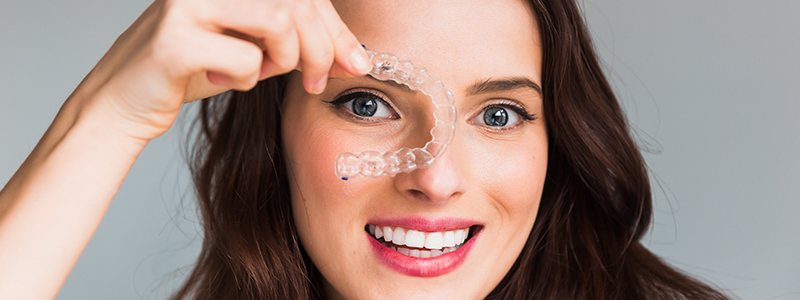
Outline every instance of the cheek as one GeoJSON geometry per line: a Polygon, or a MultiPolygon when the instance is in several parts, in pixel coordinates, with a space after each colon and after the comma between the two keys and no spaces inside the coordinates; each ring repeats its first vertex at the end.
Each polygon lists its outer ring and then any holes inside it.
{"type": "Polygon", "coordinates": [[[331,113],[325,107],[315,104],[316,99],[292,99],[297,101],[284,105],[282,128],[284,152],[288,174],[294,220],[302,244],[314,262],[324,273],[335,274],[346,271],[345,265],[353,265],[345,258],[352,257],[353,241],[365,240],[363,218],[365,189],[375,181],[363,180],[343,180],[335,175],[335,159],[341,152],[352,150],[352,145],[357,144],[357,137],[336,128],[337,122],[330,117],[331,113]]]}
{"type": "MultiPolygon", "coordinates": [[[[349,185],[343,184],[341,179],[336,177],[334,170],[336,156],[347,149],[349,137],[337,131],[332,129],[329,113],[315,101],[322,101],[303,97],[292,97],[287,100],[282,112],[282,128],[283,146],[293,201],[311,201],[322,204],[337,204],[319,200],[325,198],[326,200],[347,199],[349,185]]],[[[299,93],[295,91],[288,96],[299,93]]]]}
{"type": "Polygon", "coordinates": [[[287,164],[293,185],[300,185],[303,191],[328,190],[335,185],[334,179],[339,179],[334,176],[333,167],[334,158],[338,153],[340,148],[335,137],[329,134],[325,134],[323,128],[313,126],[307,122],[303,121],[298,121],[296,125],[285,131],[285,153],[287,160],[287,164]]]}
{"type": "MultiPolygon", "coordinates": [[[[337,130],[331,126],[331,122],[318,114],[315,109],[303,108],[302,113],[289,124],[284,120],[282,131],[294,219],[300,241],[304,249],[327,282],[339,287],[346,287],[354,291],[367,291],[370,286],[364,286],[368,281],[362,280],[358,274],[374,273],[373,266],[363,263],[363,259],[371,254],[365,237],[363,216],[368,209],[368,199],[377,197],[370,193],[375,184],[376,180],[342,180],[335,175],[334,169],[336,156],[358,142],[348,133],[337,130]]],[[[285,117],[296,111],[289,104],[284,111],[285,117]]]]}
{"type": "Polygon", "coordinates": [[[343,180],[335,176],[334,169],[335,157],[346,148],[346,137],[337,136],[334,131],[327,129],[318,122],[301,117],[291,124],[284,124],[284,146],[292,198],[293,209],[301,211],[301,215],[295,214],[298,219],[298,223],[311,224],[307,221],[299,222],[302,219],[310,219],[316,222],[332,217],[332,212],[345,203],[351,193],[350,189],[352,185],[345,184],[343,180]],[[318,212],[329,212],[324,214],[318,212]]]}
{"type": "Polygon", "coordinates": [[[316,265],[331,266],[335,256],[344,255],[337,252],[344,247],[338,244],[342,239],[332,238],[339,234],[348,234],[341,226],[333,226],[329,224],[348,225],[335,221],[344,219],[341,210],[349,193],[347,186],[342,184],[342,180],[334,175],[334,160],[342,148],[341,140],[324,127],[316,125],[308,110],[301,114],[294,114],[291,105],[287,106],[283,116],[299,116],[290,122],[283,121],[283,137],[294,220],[301,243],[316,265]],[[325,251],[327,247],[338,250],[325,251]]]}
{"type": "Polygon", "coordinates": [[[537,215],[546,176],[548,156],[547,138],[543,130],[536,130],[536,134],[529,134],[523,139],[519,139],[515,142],[485,143],[486,147],[478,153],[483,157],[472,157],[472,161],[479,166],[472,172],[477,172],[481,188],[491,202],[492,207],[496,211],[499,224],[497,231],[498,243],[505,243],[508,249],[520,249],[526,241],[537,215]]]}
{"type": "Polygon", "coordinates": [[[497,207],[507,213],[510,221],[516,220],[515,215],[529,215],[537,209],[543,188],[547,167],[547,147],[546,139],[541,142],[531,142],[503,148],[493,148],[487,152],[481,164],[480,171],[484,175],[482,180],[487,192],[496,202],[497,207]]]}

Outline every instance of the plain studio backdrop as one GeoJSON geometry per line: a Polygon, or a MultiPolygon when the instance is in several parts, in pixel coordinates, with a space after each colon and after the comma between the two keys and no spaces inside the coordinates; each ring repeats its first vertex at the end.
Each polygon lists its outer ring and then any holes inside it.
{"type": "MultiPolygon", "coordinates": [[[[743,299],[800,299],[800,235],[798,183],[800,176],[800,32],[800,0],[743,1],[678,0],[659,1],[586,0],[582,4],[604,66],[627,113],[651,169],[655,198],[655,217],[650,233],[643,241],[653,251],[680,268],[743,299]]],[[[167,133],[149,144],[136,162],[100,226],[60,292],[58,299],[164,299],[180,285],[198,254],[201,240],[192,190],[181,150],[186,125],[192,116],[190,111],[167,133]]],[[[127,1],[89,0],[67,1],[1,0],[0,11],[0,184],[4,185],[33,148],[63,102],[114,41],[150,3],[144,0],[127,1]]]]}

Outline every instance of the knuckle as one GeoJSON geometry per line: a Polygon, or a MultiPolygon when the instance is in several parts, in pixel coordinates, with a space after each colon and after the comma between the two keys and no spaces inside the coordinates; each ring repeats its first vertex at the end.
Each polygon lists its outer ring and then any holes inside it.
{"type": "Polygon", "coordinates": [[[181,0],[169,0],[167,6],[167,18],[173,20],[182,20],[193,19],[200,22],[207,22],[213,19],[214,9],[209,5],[197,5],[197,3],[190,3],[193,1],[181,0]]]}
{"type": "Polygon", "coordinates": [[[253,87],[257,81],[257,77],[259,72],[260,67],[261,53],[255,50],[244,50],[240,55],[236,64],[233,69],[233,79],[236,83],[236,87],[243,90],[247,90],[253,87]]]}
{"type": "Polygon", "coordinates": [[[175,64],[183,61],[187,59],[180,46],[184,44],[185,37],[168,29],[161,29],[156,35],[148,47],[148,51],[158,62],[166,64],[175,64]]]}
{"type": "MultiPolygon", "coordinates": [[[[238,58],[243,70],[249,69],[253,69],[260,65],[263,56],[262,52],[256,49],[257,48],[249,45],[246,47],[241,47],[244,48],[240,50],[239,58],[238,58]]],[[[253,71],[248,71],[249,73],[253,71]]]]}
{"type": "Polygon", "coordinates": [[[267,28],[267,32],[274,35],[282,35],[289,34],[291,31],[293,26],[291,22],[288,14],[283,14],[278,18],[283,18],[284,20],[276,22],[272,22],[268,24],[264,27],[267,28]]]}
{"type": "Polygon", "coordinates": [[[191,8],[186,6],[182,0],[171,0],[164,3],[163,12],[163,19],[161,22],[162,27],[170,27],[175,26],[179,24],[184,23],[188,16],[192,14],[190,10],[191,8]]]}
{"type": "Polygon", "coordinates": [[[257,77],[255,76],[247,76],[249,77],[241,78],[241,79],[236,85],[236,89],[240,90],[245,91],[252,89],[257,83],[257,77]]]}
{"type": "Polygon", "coordinates": [[[297,64],[297,60],[295,60],[288,58],[285,58],[281,59],[273,60],[273,61],[278,68],[282,71],[288,71],[294,69],[294,68],[297,64]]]}
{"type": "Polygon", "coordinates": [[[272,24],[276,24],[274,26],[278,28],[284,28],[288,27],[292,19],[292,10],[290,6],[282,2],[278,2],[273,4],[270,10],[269,14],[270,18],[269,19],[272,24]]]}
{"type": "Polygon", "coordinates": [[[306,22],[314,20],[317,16],[316,6],[309,0],[298,0],[294,1],[294,5],[293,10],[296,18],[301,22],[306,22]]]}
{"type": "Polygon", "coordinates": [[[323,49],[320,55],[320,57],[321,63],[328,67],[332,64],[335,58],[335,54],[334,50],[332,46],[329,45],[323,49]]]}
{"type": "Polygon", "coordinates": [[[333,61],[335,57],[334,49],[333,49],[332,45],[326,43],[326,44],[321,45],[309,59],[309,62],[322,68],[329,68],[333,61]]]}
{"type": "Polygon", "coordinates": [[[337,30],[333,40],[334,40],[337,45],[340,44],[346,44],[350,40],[352,36],[350,32],[345,26],[340,26],[337,30]]]}

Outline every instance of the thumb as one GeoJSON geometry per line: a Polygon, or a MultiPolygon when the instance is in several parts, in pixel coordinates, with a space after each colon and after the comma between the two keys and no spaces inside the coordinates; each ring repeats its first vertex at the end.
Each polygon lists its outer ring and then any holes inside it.
{"type": "Polygon", "coordinates": [[[225,75],[213,72],[208,72],[208,74],[204,72],[197,72],[190,77],[186,88],[186,92],[183,99],[184,104],[201,99],[213,96],[224,92],[230,90],[230,87],[213,83],[209,79],[209,77],[218,79],[220,80],[214,80],[220,83],[224,82],[224,78],[228,78],[225,75]]]}

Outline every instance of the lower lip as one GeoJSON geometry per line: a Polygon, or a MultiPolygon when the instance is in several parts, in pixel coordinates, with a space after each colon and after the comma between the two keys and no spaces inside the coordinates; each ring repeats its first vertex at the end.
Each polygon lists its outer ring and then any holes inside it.
{"type": "Polygon", "coordinates": [[[411,276],[420,277],[434,277],[446,274],[456,269],[465,259],[475,243],[481,231],[479,231],[463,245],[455,251],[432,258],[420,258],[403,255],[383,245],[368,233],[365,233],[375,253],[379,260],[389,267],[400,273],[411,276]]]}

